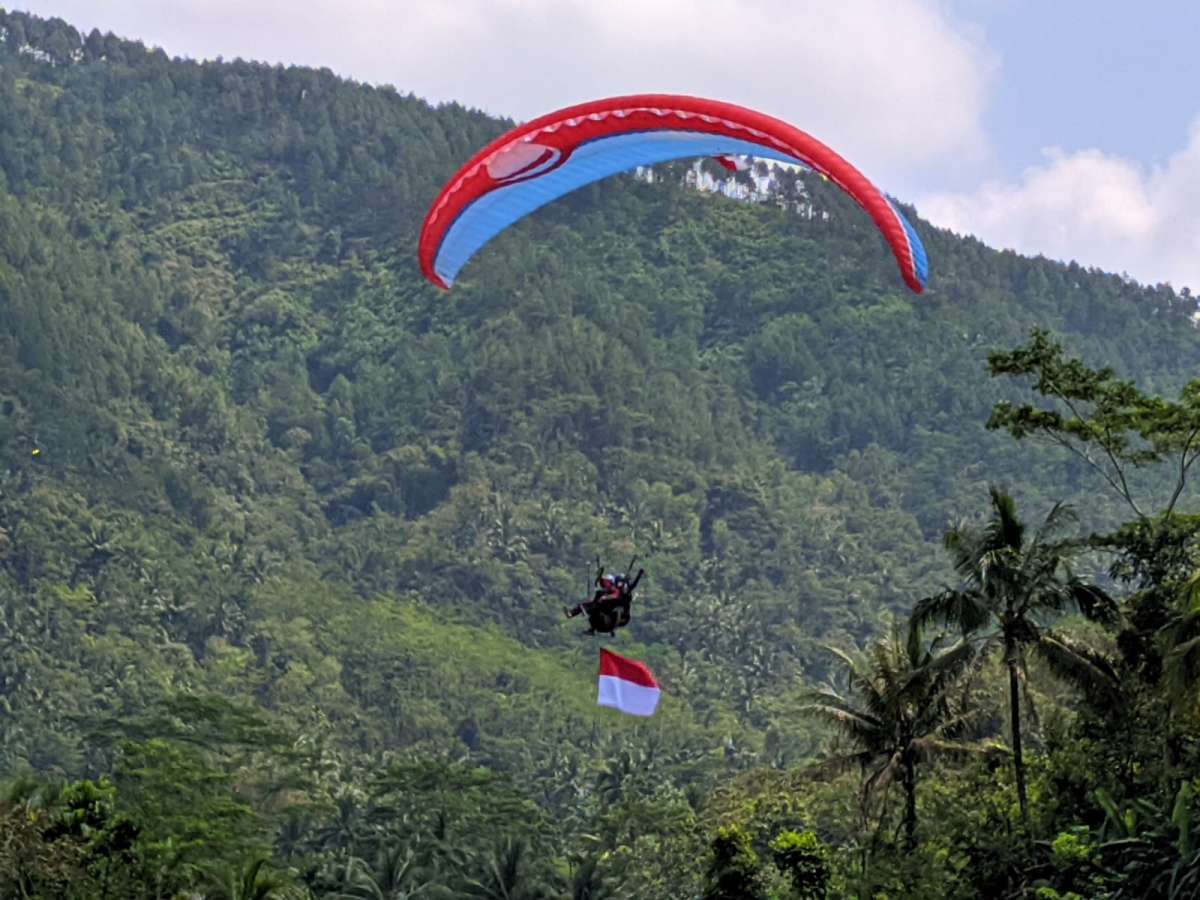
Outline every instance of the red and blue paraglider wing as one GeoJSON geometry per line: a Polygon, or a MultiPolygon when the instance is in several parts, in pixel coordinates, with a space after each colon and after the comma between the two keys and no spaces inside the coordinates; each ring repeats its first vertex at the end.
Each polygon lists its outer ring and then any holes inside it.
{"type": "Polygon", "coordinates": [[[418,251],[423,272],[433,283],[448,289],[463,266],[490,239],[532,211],[586,184],[645,165],[689,157],[747,155],[801,165],[820,173],[849,194],[871,217],[893,251],[906,284],[916,293],[923,291],[929,272],[924,247],[912,226],[888,198],[841,156],[803,131],[767,115],[724,102],[674,95],[640,95],[589,102],[555,112],[513,129],[484,148],[456,173],[436,198],[425,219],[418,251]]]}

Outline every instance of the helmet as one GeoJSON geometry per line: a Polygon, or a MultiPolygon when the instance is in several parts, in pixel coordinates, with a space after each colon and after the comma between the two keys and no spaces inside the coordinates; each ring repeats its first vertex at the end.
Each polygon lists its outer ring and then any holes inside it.
{"type": "Polygon", "coordinates": [[[600,584],[606,587],[610,586],[615,583],[616,579],[614,575],[610,574],[603,574],[600,579],[600,584]]]}

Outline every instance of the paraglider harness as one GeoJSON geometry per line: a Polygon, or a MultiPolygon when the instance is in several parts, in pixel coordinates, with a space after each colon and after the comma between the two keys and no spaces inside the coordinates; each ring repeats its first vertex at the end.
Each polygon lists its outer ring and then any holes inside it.
{"type": "MultiPolygon", "coordinates": [[[[585,613],[588,617],[589,627],[587,634],[599,633],[613,635],[617,629],[630,623],[633,593],[644,574],[644,569],[639,569],[631,580],[626,573],[609,577],[604,574],[604,567],[597,556],[597,568],[592,583],[595,588],[592,598],[565,612],[569,618],[585,613]],[[611,579],[611,586],[605,586],[604,581],[611,579]]],[[[631,571],[636,561],[634,556],[625,572],[631,571]]]]}

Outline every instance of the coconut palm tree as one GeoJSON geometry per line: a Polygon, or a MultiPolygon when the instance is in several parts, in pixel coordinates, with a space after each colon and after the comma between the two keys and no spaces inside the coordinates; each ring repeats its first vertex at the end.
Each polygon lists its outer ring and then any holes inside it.
{"type": "Polygon", "coordinates": [[[830,759],[834,765],[857,764],[863,770],[862,807],[868,810],[873,799],[883,800],[891,783],[899,778],[905,795],[904,827],[907,847],[915,847],[917,826],[916,793],[918,765],[923,760],[942,753],[981,751],[986,748],[953,740],[967,723],[970,712],[954,691],[976,658],[971,643],[962,641],[941,650],[937,641],[927,645],[913,629],[906,637],[894,626],[889,636],[874,643],[864,661],[832,648],[847,670],[849,691],[843,693],[831,686],[810,692],[801,712],[831,721],[854,743],[853,752],[830,759]]]}
{"type": "Polygon", "coordinates": [[[427,896],[435,887],[429,883],[421,880],[416,865],[416,858],[411,848],[398,844],[380,845],[373,867],[359,857],[348,858],[343,876],[344,886],[337,896],[338,900],[411,900],[427,896]]]}
{"type": "Polygon", "coordinates": [[[287,885],[286,881],[269,873],[266,869],[270,864],[267,859],[259,857],[250,861],[238,872],[228,876],[225,887],[225,895],[231,900],[268,900],[279,895],[287,885]]]}
{"type": "Polygon", "coordinates": [[[964,635],[979,642],[981,655],[1001,648],[1008,679],[1012,755],[1022,821],[1027,818],[1027,797],[1021,726],[1021,687],[1026,678],[1026,649],[1032,649],[1059,675],[1094,693],[1113,694],[1119,686],[1113,666],[1105,656],[1047,628],[1045,618],[1075,609],[1091,620],[1112,624],[1117,620],[1117,605],[1100,587],[1073,576],[1068,564],[1084,549],[1080,542],[1054,539],[1075,517],[1069,506],[1057,504],[1032,536],[1018,516],[1012,497],[994,487],[990,489],[992,515],[983,527],[959,526],[946,533],[944,540],[961,584],[918,602],[910,620],[914,631],[934,622],[956,626],[964,635]]]}
{"type": "Polygon", "coordinates": [[[530,870],[528,844],[518,839],[508,838],[501,842],[487,860],[482,879],[468,879],[461,895],[486,900],[543,900],[547,895],[530,870]]]}

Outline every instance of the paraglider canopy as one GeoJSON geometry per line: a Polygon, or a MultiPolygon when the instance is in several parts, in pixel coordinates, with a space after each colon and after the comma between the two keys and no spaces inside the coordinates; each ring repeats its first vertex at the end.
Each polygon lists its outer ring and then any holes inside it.
{"type": "Polygon", "coordinates": [[[897,207],[853,166],[820,141],[781,120],[733,104],[687,96],[650,94],[605,99],[569,107],[516,127],[482,149],[451,178],[434,201],[426,217],[418,246],[422,271],[431,282],[448,289],[463,266],[490,239],[532,211],[584,185],[636,167],[687,157],[749,155],[804,166],[842,188],[869,214],[891,248],[907,286],[921,294],[928,280],[928,262],[921,239],[897,207]]]}

